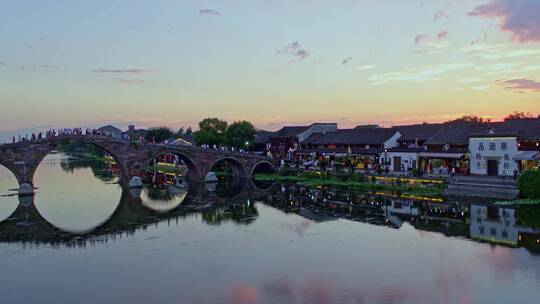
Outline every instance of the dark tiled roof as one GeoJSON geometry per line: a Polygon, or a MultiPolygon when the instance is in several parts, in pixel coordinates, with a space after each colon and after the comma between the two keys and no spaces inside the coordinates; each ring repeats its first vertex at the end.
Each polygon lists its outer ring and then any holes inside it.
{"type": "MultiPolygon", "coordinates": [[[[305,149],[297,150],[296,153],[301,154],[307,154],[316,153],[321,154],[326,153],[331,154],[329,153],[349,154],[349,149],[347,148],[338,148],[334,149],[324,148],[314,148],[312,149],[305,149]]],[[[350,154],[357,155],[377,155],[381,153],[383,149],[378,149],[372,148],[368,149],[360,148],[351,148],[350,150],[350,154]]]]}
{"type": "Polygon", "coordinates": [[[193,133],[185,133],[181,135],[180,134],[180,138],[184,140],[189,142],[193,142],[193,133]]]}
{"type": "Polygon", "coordinates": [[[274,133],[275,132],[270,132],[261,130],[256,132],[255,138],[254,142],[257,144],[263,144],[269,141],[272,135],[273,137],[274,133]]]}
{"type": "Polygon", "coordinates": [[[495,135],[500,134],[513,134],[517,135],[520,139],[529,140],[540,140],[540,119],[536,119],[509,120],[508,121],[493,123],[491,125],[495,134],[495,135]]]}
{"type": "Polygon", "coordinates": [[[401,136],[399,140],[402,141],[414,141],[418,139],[420,141],[426,141],[435,135],[443,126],[442,124],[416,124],[414,125],[408,125],[394,126],[394,128],[400,132],[401,136]]]}
{"type": "Polygon", "coordinates": [[[335,132],[319,133],[315,133],[302,142],[302,144],[324,145],[329,144],[343,145],[352,144],[383,144],[397,132],[395,129],[387,128],[361,128],[359,129],[342,129],[335,132]]]}
{"type": "Polygon", "coordinates": [[[520,139],[527,140],[540,140],[540,119],[523,119],[521,120],[511,120],[502,122],[498,122],[488,123],[481,125],[484,126],[475,130],[469,134],[469,137],[486,137],[491,136],[495,137],[510,136],[515,136],[520,139]]]}
{"type": "Polygon", "coordinates": [[[120,129],[116,127],[111,125],[106,125],[108,126],[104,126],[98,129],[98,131],[109,132],[121,132],[121,130],[120,129]]]}
{"type": "Polygon", "coordinates": [[[294,137],[308,129],[311,126],[284,126],[284,127],[274,133],[272,137],[294,137]]]}
{"type": "Polygon", "coordinates": [[[185,133],[181,135],[180,138],[184,140],[189,142],[193,142],[193,133],[185,133]]]}
{"type": "Polygon", "coordinates": [[[468,144],[468,140],[471,134],[475,134],[479,133],[488,132],[489,128],[489,124],[469,123],[453,123],[451,124],[446,124],[442,126],[435,135],[434,135],[424,144],[431,145],[454,144],[468,144]]]}
{"type": "Polygon", "coordinates": [[[294,137],[298,135],[312,127],[318,125],[338,125],[335,123],[321,123],[318,122],[314,123],[310,124],[312,125],[300,126],[285,126],[283,127],[279,130],[273,133],[274,134],[270,137],[294,137]]]}

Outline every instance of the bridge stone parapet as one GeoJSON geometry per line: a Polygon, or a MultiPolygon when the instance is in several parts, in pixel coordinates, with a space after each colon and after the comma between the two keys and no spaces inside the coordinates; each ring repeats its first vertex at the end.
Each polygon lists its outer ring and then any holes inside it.
{"type": "Polygon", "coordinates": [[[203,149],[191,146],[171,146],[156,144],[143,144],[135,142],[116,140],[109,137],[90,135],[82,135],[80,136],[61,136],[32,141],[25,141],[17,143],[0,145],[0,164],[13,173],[20,185],[29,185],[34,188],[34,174],[39,165],[45,157],[53,151],[58,149],[62,143],[79,142],[94,145],[108,153],[117,163],[121,170],[120,184],[127,187],[132,177],[141,176],[145,167],[153,161],[159,154],[176,154],[188,165],[190,179],[200,181],[211,171],[213,166],[222,161],[227,162],[233,170],[234,177],[251,177],[256,168],[261,165],[268,167],[273,167],[273,163],[270,158],[253,154],[209,149],[203,149]]]}

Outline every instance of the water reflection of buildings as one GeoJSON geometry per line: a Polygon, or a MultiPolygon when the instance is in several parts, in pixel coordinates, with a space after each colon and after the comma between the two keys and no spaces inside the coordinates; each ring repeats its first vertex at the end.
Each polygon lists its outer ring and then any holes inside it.
{"type": "Polygon", "coordinates": [[[151,184],[166,185],[170,185],[185,186],[185,178],[188,173],[188,168],[184,161],[177,155],[171,154],[163,154],[157,156],[150,165],[145,171],[145,176],[151,184]]]}
{"type": "MultiPolygon", "coordinates": [[[[384,196],[372,193],[316,188],[287,184],[259,183],[244,179],[222,178],[210,188],[205,184],[186,184],[178,187],[178,180],[171,180],[171,175],[181,179],[181,174],[169,174],[155,170],[147,170],[148,176],[155,177],[148,179],[145,188],[138,191],[124,191],[113,214],[96,227],[83,232],[66,231],[56,227],[43,218],[35,206],[32,197],[21,198],[19,206],[9,218],[0,222],[0,242],[17,242],[25,245],[44,244],[55,246],[83,246],[107,242],[123,235],[130,235],[141,229],[164,222],[181,223],[181,219],[198,214],[206,225],[219,225],[224,223],[247,224],[253,223],[259,216],[255,201],[264,203],[287,213],[293,213],[315,222],[324,222],[343,219],[399,229],[406,222],[417,229],[441,233],[447,236],[458,236],[498,244],[524,247],[533,252],[540,252],[540,229],[526,226],[515,208],[485,204],[468,203],[453,201],[427,200],[421,201],[413,199],[384,196]]],[[[75,161],[61,161],[62,168],[68,172],[83,168],[90,167],[97,178],[107,182],[115,178],[116,165],[112,162],[79,159],[75,161]]]]}
{"type": "Polygon", "coordinates": [[[533,238],[536,234],[537,243],[540,238],[540,228],[527,227],[520,224],[516,208],[482,205],[471,205],[470,232],[471,238],[498,244],[504,244],[514,246],[519,246],[521,242],[526,239],[533,238]]]}
{"type": "Polygon", "coordinates": [[[520,223],[515,209],[502,207],[491,204],[482,204],[458,202],[420,201],[379,196],[363,192],[335,191],[319,188],[309,188],[287,185],[281,185],[267,197],[266,203],[288,213],[294,213],[316,222],[326,221],[340,218],[394,228],[399,228],[406,222],[416,229],[426,231],[441,233],[447,236],[463,237],[475,240],[487,241],[494,244],[517,246],[522,246],[534,252],[540,252],[540,229],[526,226],[520,223]]]}

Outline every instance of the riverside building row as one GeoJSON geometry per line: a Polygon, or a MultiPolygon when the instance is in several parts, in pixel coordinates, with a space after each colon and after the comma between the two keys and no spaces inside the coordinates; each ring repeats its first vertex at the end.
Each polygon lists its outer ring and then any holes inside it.
{"type": "Polygon", "coordinates": [[[384,171],[404,173],[417,172],[446,175],[453,173],[465,175],[511,176],[521,171],[538,168],[540,160],[540,119],[522,119],[485,123],[458,122],[438,124],[423,124],[396,126],[389,128],[383,128],[371,125],[358,127],[351,129],[338,129],[337,123],[317,123],[307,126],[287,126],[275,132],[260,132],[256,138],[256,149],[267,152],[270,156],[304,167],[333,167],[354,168],[359,171],[369,172],[384,171]]]}

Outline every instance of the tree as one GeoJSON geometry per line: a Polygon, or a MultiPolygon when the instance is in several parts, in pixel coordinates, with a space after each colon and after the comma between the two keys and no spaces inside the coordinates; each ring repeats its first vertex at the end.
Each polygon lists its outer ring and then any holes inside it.
{"type": "Polygon", "coordinates": [[[527,170],[520,175],[517,182],[520,193],[524,198],[529,199],[540,199],[540,171],[532,170],[527,170]]]}
{"type": "Polygon", "coordinates": [[[445,123],[479,123],[477,124],[483,123],[487,123],[491,121],[489,118],[483,118],[479,116],[475,115],[465,115],[461,117],[453,120],[448,121],[445,123]]]}
{"type": "Polygon", "coordinates": [[[193,134],[192,129],[191,127],[188,127],[184,133],[184,136],[188,137],[192,137],[193,134]]]}
{"type": "Polygon", "coordinates": [[[174,132],[168,127],[167,127],[161,126],[163,127],[152,127],[145,131],[145,135],[144,136],[146,141],[150,141],[154,140],[158,143],[162,142],[174,136],[174,132]]]}
{"type": "Polygon", "coordinates": [[[508,115],[503,119],[505,120],[503,121],[514,120],[533,119],[534,117],[530,112],[526,112],[528,113],[518,111],[514,111],[514,112],[508,115]]]}
{"type": "Polygon", "coordinates": [[[199,122],[199,130],[193,133],[193,139],[197,145],[202,145],[204,144],[212,146],[215,145],[223,145],[226,143],[226,139],[225,135],[227,128],[227,122],[216,118],[207,118],[199,122]]]}
{"type": "Polygon", "coordinates": [[[239,149],[245,149],[252,145],[254,141],[255,137],[256,131],[254,127],[250,122],[246,121],[239,121],[233,123],[227,128],[226,135],[227,145],[239,149]]]}

